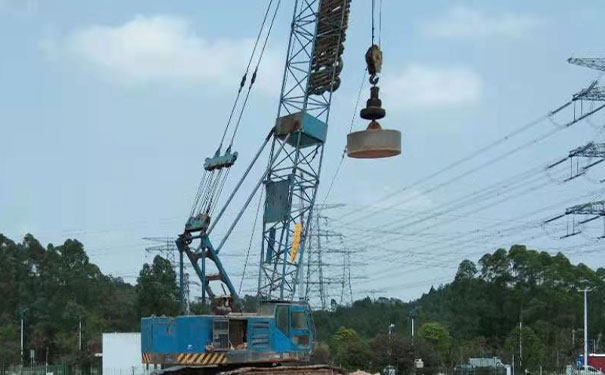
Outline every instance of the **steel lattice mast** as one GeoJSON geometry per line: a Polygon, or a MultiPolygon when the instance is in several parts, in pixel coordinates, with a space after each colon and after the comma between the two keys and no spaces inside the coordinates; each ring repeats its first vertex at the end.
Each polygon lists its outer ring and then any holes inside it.
{"type": "Polygon", "coordinates": [[[258,295],[265,300],[294,300],[302,268],[305,244],[318,186],[332,95],[339,85],[339,74],[342,68],[343,45],[348,18],[350,0],[296,0],[283,78],[274,137],[272,142],[269,172],[264,182],[266,187],[260,267],[258,281],[258,295]],[[278,151],[283,151],[279,159],[274,157],[278,151]]]}

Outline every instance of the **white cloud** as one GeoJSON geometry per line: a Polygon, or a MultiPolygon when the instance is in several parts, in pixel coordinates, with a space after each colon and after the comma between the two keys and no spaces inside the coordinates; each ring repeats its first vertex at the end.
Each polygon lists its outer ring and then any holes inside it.
{"type": "MultiPolygon", "coordinates": [[[[43,42],[43,48],[51,58],[73,62],[93,69],[121,83],[132,84],[159,83],[182,84],[214,84],[233,87],[238,84],[252,49],[253,39],[207,39],[197,34],[190,22],[182,17],[160,15],[151,17],[139,16],[121,25],[113,26],[91,26],[77,30],[60,37],[49,38],[43,42]]],[[[269,49],[263,58],[259,79],[256,84],[266,90],[275,91],[277,84],[274,73],[263,77],[262,72],[273,72],[280,69],[276,56],[269,49]]]]}
{"type": "Polygon", "coordinates": [[[474,104],[480,100],[483,85],[482,80],[477,74],[466,68],[438,68],[420,65],[412,65],[405,68],[399,73],[388,75],[381,79],[384,94],[380,96],[389,99],[389,108],[400,109],[427,107],[454,107],[474,104]]]}
{"type": "Polygon", "coordinates": [[[478,10],[463,7],[458,7],[450,10],[448,14],[440,18],[421,25],[422,31],[427,35],[435,37],[456,38],[472,38],[496,36],[511,37],[521,37],[541,26],[545,23],[544,19],[536,16],[509,13],[489,15],[478,10]]]}

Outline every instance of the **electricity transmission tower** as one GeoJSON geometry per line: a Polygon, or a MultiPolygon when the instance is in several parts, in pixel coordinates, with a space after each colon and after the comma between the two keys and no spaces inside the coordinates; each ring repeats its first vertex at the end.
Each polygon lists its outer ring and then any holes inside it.
{"type": "Polygon", "coordinates": [[[178,251],[175,242],[175,238],[171,237],[145,237],[142,239],[157,243],[157,245],[149,246],[144,249],[148,253],[157,253],[161,256],[169,261],[174,269],[177,266],[176,261],[176,255],[178,251]]]}
{"type": "MultiPolygon", "coordinates": [[[[582,232],[581,226],[586,223],[591,222],[605,216],[605,201],[595,201],[568,207],[563,214],[557,216],[545,221],[544,224],[552,222],[567,216],[566,234],[560,237],[561,239],[577,235],[582,232]]],[[[587,145],[579,147],[569,152],[568,156],[548,166],[547,169],[552,168],[570,159],[570,177],[564,181],[568,181],[585,174],[588,169],[604,161],[605,159],[605,143],[599,143],[589,142],[587,145]],[[580,159],[589,158],[587,165],[580,166],[580,159]]],[[[581,91],[573,96],[572,101],[605,101],[605,88],[600,86],[596,79],[589,87],[581,91]]],[[[567,62],[577,65],[600,71],[605,71],[605,58],[570,58],[567,62]]],[[[591,115],[602,108],[605,104],[602,106],[585,114],[582,112],[581,118],[591,115]]],[[[604,221],[604,234],[598,238],[605,238],[605,219],[604,221]]]]}
{"type": "Polygon", "coordinates": [[[547,169],[551,169],[568,160],[570,161],[570,176],[564,180],[566,182],[586,174],[588,169],[604,161],[605,161],[605,143],[597,143],[591,142],[586,145],[579,147],[569,152],[568,156],[548,166],[547,169]],[[588,159],[588,164],[584,165],[580,165],[580,159],[588,159]]]}
{"type": "MultiPolygon", "coordinates": [[[[580,225],[593,221],[602,217],[605,218],[605,201],[598,201],[594,202],[590,202],[583,204],[573,206],[566,209],[564,214],[557,216],[546,221],[545,224],[567,216],[571,216],[571,223],[568,222],[566,235],[562,236],[561,239],[577,235],[581,233],[580,225]],[[589,218],[580,220],[577,219],[578,216],[590,216],[589,218]]],[[[598,238],[605,238],[605,219],[604,222],[604,235],[598,238]]]]}
{"type": "Polygon", "coordinates": [[[343,205],[319,205],[308,234],[307,247],[306,281],[304,298],[309,301],[312,307],[324,310],[335,304],[344,304],[352,302],[351,268],[352,264],[349,250],[345,246],[343,234],[328,230],[329,218],[321,212],[326,209],[339,207],[343,205]]]}
{"type": "MultiPolygon", "coordinates": [[[[551,120],[553,115],[561,111],[568,106],[573,104],[574,123],[592,115],[602,109],[605,105],[605,103],[595,109],[590,107],[594,102],[605,101],[605,87],[599,85],[598,80],[595,80],[586,88],[573,95],[572,100],[550,113],[551,120]],[[590,102],[589,110],[585,112],[584,107],[584,102],[590,102]],[[579,102],[579,114],[578,116],[576,106],[579,102]]],[[[591,58],[571,58],[567,61],[572,64],[589,68],[601,71],[605,71],[605,59],[599,58],[595,59],[591,58]]]]}

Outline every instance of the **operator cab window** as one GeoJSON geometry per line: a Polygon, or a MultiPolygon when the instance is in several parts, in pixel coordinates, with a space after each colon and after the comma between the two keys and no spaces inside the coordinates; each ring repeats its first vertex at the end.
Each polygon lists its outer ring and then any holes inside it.
{"type": "Polygon", "coordinates": [[[293,311],[292,314],[292,329],[303,330],[308,328],[307,325],[307,320],[304,311],[293,311]]]}
{"type": "Polygon", "coordinates": [[[276,324],[279,329],[287,336],[289,335],[289,306],[283,305],[278,305],[276,308],[276,324]]]}

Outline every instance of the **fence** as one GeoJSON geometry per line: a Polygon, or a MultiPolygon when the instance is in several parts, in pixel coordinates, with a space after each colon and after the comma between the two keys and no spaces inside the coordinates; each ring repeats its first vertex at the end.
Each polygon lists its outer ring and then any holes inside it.
{"type": "Polygon", "coordinates": [[[103,375],[100,366],[79,366],[62,364],[56,365],[38,365],[30,366],[10,365],[1,364],[0,367],[0,375],[103,375]]]}
{"type": "MultiPolygon", "coordinates": [[[[566,367],[552,368],[538,367],[534,369],[525,369],[523,370],[511,368],[509,373],[512,375],[579,375],[574,373],[571,366],[566,367]]],[[[453,373],[455,375],[507,375],[507,371],[505,367],[474,367],[465,365],[455,367],[453,373]]]]}

